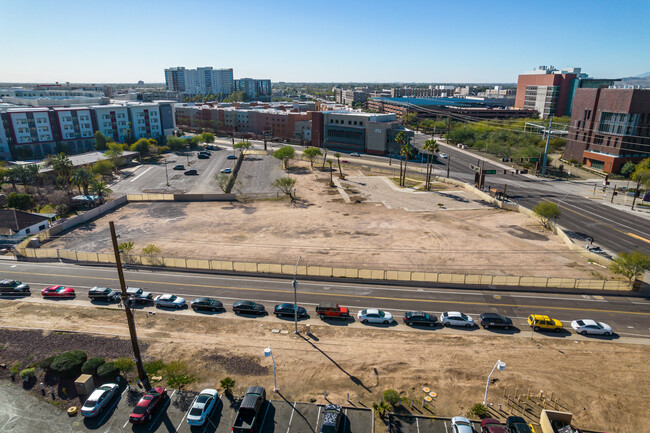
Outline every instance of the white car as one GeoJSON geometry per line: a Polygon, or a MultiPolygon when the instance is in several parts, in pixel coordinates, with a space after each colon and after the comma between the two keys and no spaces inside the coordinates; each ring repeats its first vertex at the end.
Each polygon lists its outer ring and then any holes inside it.
{"type": "Polygon", "coordinates": [[[359,321],[363,323],[378,323],[387,324],[393,322],[393,317],[391,313],[387,312],[377,309],[365,309],[359,311],[357,316],[359,321]]]}
{"type": "Polygon", "coordinates": [[[119,388],[117,384],[109,383],[101,386],[93,391],[81,408],[81,415],[87,417],[95,417],[101,410],[104,407],[111,401],[119,388]]]}
{"type": "Polygon", "coordinates": [[[579,320],[575,320],[571,322],[571,327],[578,333],[582,335],[592,334],[597,335],[602,335],[609,336],[613,334],[612,328],[608,325],[602,322],[598,322],[594,320],[590,319],[581,319],[579,320]]]}
{"type": "Polygon", "coordinates": [[[199,426],[203,425],[216,405],[219,397],[216,389],[204,389],[195,400],[187,417],[188,424],[194,426],[199,426]]]}
{"type": "Polygon", "coordinates": [[[168,294],[162,294],[164,295],[159,295],[155,297],[154,302],[157,307],[168,307],[175,308],[179,309],[185,306],[186,302],[184,298],[178,297],[176,295],[168,294]]]}
{"type": "Polygon", "coordinates": [[[439,153],[438,156],[443,159],[447,159],[448,157],[448,155],[444,153],[439,153]]]}
{"type": "Polygon", "coordinates": [[[454,417],[451,419],[452,433],[473,433],[473,429],[471,423],[467,418],[458,416],[460,417],[454,417]]]}
{"type": "Polygon", "coordinates": [[[469,328],[474,327],[474,322],[473,318],[463,313],[459,312],[443,312],[441,316],[440,321],[443,326],[461,326],[469,328]]]}

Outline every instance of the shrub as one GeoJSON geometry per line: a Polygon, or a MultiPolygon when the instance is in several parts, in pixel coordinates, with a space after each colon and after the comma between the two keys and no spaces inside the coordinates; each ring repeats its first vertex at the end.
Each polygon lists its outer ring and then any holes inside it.
{"type": "Polygon", "coordinates": [[[489,416],[490,414],[488,409],[485,405],[481,403],[476,403],[470,410],[468,414],[471,418],[471,416],[476,416],[480,418],[485,418],[489,416]]]}
{"type": "Polygon", "coordinates": [[[390,389],[384,391],[383,396],[383,400],[393,406],[400,402],[400,396],[399,394],[396,390],[390,389]]]}
{"type": "Polygon", "coordinates": [[[7,207],[22,210],[28,210],[34,206],[34,200],[30,194],[24,193],[10,192],[7,197],[7,207]]]}
{"type": "Polygon", "coordinates": [[[104,364],[105,362],[104,358],[101,357],[89,358],[83,365],[81,370],[83,374],[97,375],[97,370],[100,366],[104,364]]]}
{"type": "Polygon", "coordinates": [[[124,373],[126,379],[127,374],[135,369],[135,361],[131,358],[127,357],[123,357],[118,359],[113,362],[116,368],[123,373],[124,373]]]}
{"type": "Polygon", "coordinates": [[[100,378],[100,379],[109,381],[115,380],[115,378],[119,376],[120,370],[116,367],[114,363],[109,361],[101,365],[97,370],[97,374],[100,378]]]}
{"type": "Polygon", "coordinates": [[[35,372],[35,368],[27,368],[21,371],[20,372],[20,376],[21,378],[34,377],[36,376],[35,372]]]}
{"type": "Polygon", "coordinates": [[[69,352],[65,352],[54,359],[50,366],[51,371],[62,377],[72,378],[80,374],[82,365],[86,362],[87,356],[85,352],[81,351],[71,351],[69,352]]]}
{"type": "Polygon", "coordinates": [[[56,359],[57,355],[54,355],[47,358],[46,358],[39,363],[40,368],[47,372],[48,372],[52,369],[50,369],[52,362],[56,359]]]}
{"type": "Polygon", "coordinates": [[[226,377],[220,381],[220,384],[223,389],[225,394],[230,394],[232,393],[232,389],[235,385],[235,380],[229,377],[226,377]]]}
{"type": "Polygon", "coordinates": [[[176,360],[165,366],[165,373],[167,377],[167,382],[168,386],[176,388],[180,391],[183,386],[193,382],[197,379],[192,375],[189,372],[187,364],[181,360],[176,360]]]}
{"type": "Polygon", "coordinates": [[[147,375],[151,376],[156,375],[159,371],[164,369],[165,365],[162,360],[156,360],[149,362],[144,362],[143,367],[147,375]]]}
{"type": "Polygon", "coordinates": [[[10,370],[14,375],[16,375],[20,372],[21,366],[22,364],[18,362],[18,363],[13,364],[10,370]]]}

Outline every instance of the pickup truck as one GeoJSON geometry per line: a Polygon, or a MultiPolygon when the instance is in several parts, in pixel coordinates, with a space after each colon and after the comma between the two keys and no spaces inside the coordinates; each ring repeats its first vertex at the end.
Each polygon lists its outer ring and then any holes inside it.
{"type": "Polygon", "coordinates": [[[129,302],[134,303],[132,304],[139,303],[148,303],[153,301],[153,297],[152,293],[145,291],[140,288],[131,287],[127,287],[127,293],[129,298],[129,302]]]}
{"type": "Polygon", "coordinates": [[[332,302],[321,302],[316,308],[316,312],[321,319],[328,318],[338,318],[346,320],[350,318],[349,309],[345,307],[341,307],[337,304],[332,302]]]}
{"type": "Polygon", "coordinates": [[[262,387],[249,387],[242,401],[235,421],[232,427],[232,432],[251,433],[257,431],[258,426],[260,423],[260,415],[266,399],[265,389],[262,387]]]}

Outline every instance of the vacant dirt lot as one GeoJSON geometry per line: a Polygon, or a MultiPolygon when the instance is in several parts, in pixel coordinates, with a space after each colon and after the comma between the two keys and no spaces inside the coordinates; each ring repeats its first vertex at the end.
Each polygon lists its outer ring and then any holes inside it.
{"type": "MultiPolygon", "coordinates": [[[[352,187],[345,188],[353,203],[345,203],[336,188],[329,187],[329,173],[309,171],[307,164],[302,163],[290,173],[297,180],[296,188],[300,200],[292,204],[287,200],[271,200],[246,203],[132,203],[48,243],[45,247],[104,252],[111,251],[108,221],[115,221],[121,241],[134,241],[136,252],[151,242],[161,248],[163,256],[251,261],[267,263],[294,263],[298,255],[303,257],[301,264],[477,274],[539,276],[558,276],[592,278],[608,275],[606,271],[589,263],[583,258],[570,252],[558,238],[543,230],[539,223],[520,214],[485,206],[474,200],[471,205],[480,209],[453,210],[454,199],[444,198],[445,208],[421,212],[410,212],[396,208],[395,191],[391,190],[391,210],[379,203],[355,203],[364,197],[352,187]]],[[[405,193],[405,204],[413,200],[413,193],[405,193]]]]}
{"type": "MultiPolygon", "coordinates": [[[[541,390],[559,400],[562,410],[573,412],[575,424],[581,428],[624,433],[644,431],[650,420],[644,397],[650,385],[650,346],[640,345],[520,338],[443,335],[434,331],[403,331],[368,327],[363,329],[326,326],[312,326],[313,337],[305,339],[293,335],[290,323],[265,323],[251,319],[216,320],[208,316],[182,316],[161,312],[152,317],[136,311],[136,321],[141,342],[146,343],[145,360],[162,359],[166,362],[178,359],[185,359],[199,380],[189,388],[198,389],[217,386],[222,377],[231,376],[237,381],[235,393],[241,393],[249,385],[273,386],[272,363],[263,356],[263,349],[270,345],[277,363],[279,388],[288,400],[323,402],[323,390],[327,390],[331,402],[345,403],[347,392],[355,403],[357,394],[361,394],[362,405],[371,406],[385,389],[394,388],[406,399],[420,402],[424,395],[421,390],[425,385],[439,394],[432,405],[421,411],[442,416],[465,415],[473,404],[482,401],[486,378],[498,358],[507,363],[507,369],[492,376],[497,380],[490,388],[489,402],[505,404],[503,390],[513,395],[516,390],[537,394],[541,390]],[[275,333],[272,329],[290,331],[275,333]]],[[[53,306],[31,303],[1,303],[0,308],[0,325],[29,324],[48,330],[55,329],[74,330],[126,337],[128,333],[123,311],[58,305],[53,306]]],[[[5,332],[1,339],[0,362],[11,363],[22,359],[11,358],[12,348],[22,345],[21,341],[9,341],[11,332],[5,332]]],[[[503,419],[509,414],[494,410],[494,415],[503,419]]],[[[533,414],[538,416],[540,407],[533,403],[533,414]]],[[[87,339],[79,337],[80,349],[87,339]]],[[[527,419],[534,422],[532,413],[527,419]]]]}

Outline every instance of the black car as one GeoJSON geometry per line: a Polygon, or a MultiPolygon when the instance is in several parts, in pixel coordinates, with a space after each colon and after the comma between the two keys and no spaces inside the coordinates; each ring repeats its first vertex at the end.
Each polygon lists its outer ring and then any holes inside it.
{"type": "Polygon", "coordinates": [[[203,150],[198,152],[200,153],[198,154],[204,154],[210,156],[211,154],[212,153],[208,150],[203,150]]]}
{"type": "Polygon", "coordinates": [[[509,433],[533,433],[529,426],[526,422],[522,417],[515,416],[511,416],[507,418],[506,425],[509,433]]]}
{"type": "Polygon", "coordinates": [[[239,301],[233,304],[233,310],[235,313],[252,314],[256,314],[261,315],[265,313],[265,308],[263,305],[250,301],[245,300],[243,301],[239,301]]]}
{"type": "Polygon", "coordinates": [[[207,297],[195,298],[191,303],[191,308],[195,311],[210,311],[214,312],[223,309],[223,305],[220,301],[207,297]]]}
{"type": "Polygon", "coordinates": [[[203,153],[199,153],[197,156],[198,159],[209,159],[210,157],[210,155],[203,153]]]}
{"type": "Polygon", "coordinates": [[[330,404],[324,407],[323,414],[323,419],[320,428],[319,433],[335,433],[339,432],[342,416],[342,410],[340,405],[330,404]]]}
{"type": "Polygon", "coordinates": [[[485,329],[492,327],[496,328],[499,327],[507,330],[512,327],[512,320],[508,317],[499,315],[495,313],[484,313],[479,316],[480,321],[480,325],[485,329]]]}
{"type": "Polygon", "coordinates": [[[406,312],[403,317],[404,324],[411,326],[416,325],[426,325],[432,327],[438,325],[438,319],[435,315],[431,315],[427,313],[423,312],[416,311],[406,312]]]}
{"type": "Polygon", "coordinates": [[[236,159],[238,158],[234,155],[229,155],[228,154],[227,159],[236,159]]]}
{"type": "Polygon", "coordinates": [[[173,170],[185,170],[185,166],[182,164],[178,164],[173,167],[173,170]]]}
{"type": "Polygon", "coordinates": [[[30,294],[30,289],[29,285],[18,281],[4,279],[6,280],[0,280],[0,294],[4,295],[19,294],[30,294]]]}
{"type": "MultiPolygon", "coordinates": [[[[274,311],[273,313],[277,316],[289,316],[294,317],[294,310],[295,312],[294,304],[290,303],[282,303],[284,304],[279,304],[274,307],[274,311]]],[[[306,317],[307,313],[306,309],[298,305],[297,309],[297,313],[299,317],[306,317]]]]}
{"type": "Polygon", "coordinates": [[[89,290],[88,297],[93,301],[100,301],[115,302],[119,300],[121,295],[117,292],[109,288],[103,287],[94,287],[89,290]]]}
{"type": "Polygon", "coordinates": [[[198,175],[198,171],[195,169],[192,169],[185,171],[184,174],[189,176],[190,175],[198,175]]]}

